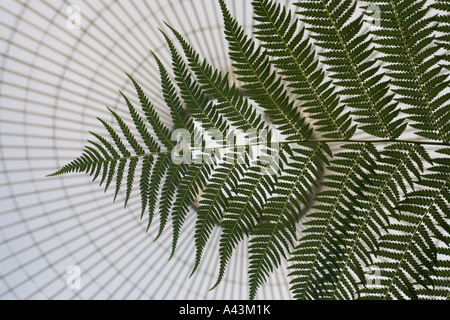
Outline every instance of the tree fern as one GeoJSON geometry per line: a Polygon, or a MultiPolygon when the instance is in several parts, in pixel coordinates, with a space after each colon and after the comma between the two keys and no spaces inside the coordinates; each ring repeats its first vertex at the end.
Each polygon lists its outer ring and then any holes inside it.
{"type": "Polygon", "coordinates": [[[448,68],[448,0],[439,0],[428,6],[425,1],[374,0],[361,3],[348,0],[309,0],[295,3],[299,10],[295,14],[273,0],[253,0],[255,39],[251,37],[231,14],[224,0],[219,0],[232,70],[240,84],[230,84],[229,74],[221,71],[200,56],[179,31],[166,24],[168,32],[161,30],[171,58],[170,69],[151,51],[159,71],[162,95],[172,118],[172,128],[162,122],[155,107],[136,80],[128,75],[140,105],[139,109],[121,92],[129,117],[121,117],[115,108],[108,108],[117,127],[99,118],[108,137],[93,132],[81,156],[51,175],[85,172],[107,190],[114,184],[114,201],[123,195],[125,207],[139,186],[141,205],[140,218],[147,217],[147,232],[158,215],[157,239],[165,232],[168,221],[172,222],[172,248],[167,257],[175,255],[185,220],[197,202],[194,238],[196,253],[192,260],[192,274],[199,268],[213,229],[219,228],[219,266],[213,288],[220,286],[234,251],[244,238],[249,237],[249,297],[253,299],[275,269],[288,262],[291,295],[299,299],[450,299],[449,260],[450,219],[449,142],[450,116],[448,68]],[[370,5],[380,11],[376,26],[365,24],[370,5]]]}

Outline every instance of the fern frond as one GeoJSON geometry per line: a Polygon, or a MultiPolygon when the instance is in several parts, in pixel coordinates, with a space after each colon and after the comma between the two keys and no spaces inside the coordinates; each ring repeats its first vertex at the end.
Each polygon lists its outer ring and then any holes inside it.
{"type": "Polygon", "coordinates": [[[199,208],[197,213],[198,217],[196,223],[195,235],[196,255],[195,264],[191,275],[195,272],[199,265],[202,257],[203,251],[212,230],[223,218],[223,212],[228,206],[228,202],[231,201],[232,195],[230,191],[236,187],[249,164],[248,153],[248,146],[240,150],[228,150],[227,154],[221,159],[220,164],[215,167],[213,175],[208,181],[204,190],[199,204],[199,208]]]}
{"type": "MultiPolygon", "coordinates": [[[[93,181],[97,179],[102,171],[101,186],[105,181],[105,193],[115,179],[116,184],[114,195],[114,201],[117,197],[121,189],[122,181],[126,181],[125,202],[125,207],[131,195],[137,167],[138,163],[142,160],[142,167],[139,187],[140,187],[142,211],[141,217],[148,206],[149,210],[149,223],[150,225],[156,204],[156,200],[159,190],[159,182],[162,178],[163,174],[163,168],[167,167],[168,160],[170,160],[170,153],[165,152],[161,152],[157,143],[149,134],[143,123],[142,119],[126,97],[124,96],[137,130],[141,135],[150,152],[146,154],[143,148],[133,135],[131,130],[122,118],[115,112],[108,108],[118,123],[124,138],[132,146],[133,152],[128,149],[123,142],[123,138],[107,123],[103,120],[99,119],[109,134],[113,143],[108,142],[104,137],[92,132],[91,133],[99,142],[88,140],[91,145],[86,147],[84,153],[79,158],[68,164],[52,175],[58,175],[73,172],[85,172],[93,177],[93,181]],[[157,160],[153,167],[155,157],[157,160]]],[[[148,115],[148,117],[157,117],[156,112],[148,115]]],[[[149,111],[148,107],[143,106],[143,111],[149,111]]],[[[155,118],[154,123],[158,123],[159,119],[155,118]]]]}
{"type": "Polygon", "coordinates": [[[188,111],[195,120],[200,123],[205,130],[214,129],[225,137],[227,128],[227,123],[215,107],[214,102],[209,100],[196,81],[193,80],[189,71],[184,61],[177,51],[173,43],[164,32],[161,31],[163,34],[170,49],[172,57],[173,70],[175,74],[175,79],[178,85],[180,92],[185,104],[188,108],[188,111]]]}
{"type": "Polygon", "coordinates": [[[355,11],[356,5],[352,0],[331,1],[327,0],[309,0],[296,3],[299,8],[300,20],[310,25],[308,30],[312,32],[311,38],[315,39],[315,44],[325,50],[321,54],[324,58],[321,62],[328,66],[327,70],[331,73],[330,77],[334,79],[334,83],[344,88],[338,93],[350,96],[342,101],[354,109],[355,120],[361,124],[359,128],[376,137],[394,139],[400,136],[406,126],[404,119],[398,119],[399,112],[398,103],[393,100],[394,95],[389,92],[388,82],[384,80],[380,68],[371,57],[373,50],[371,46],[371,39],[368,34],[362,31],[363,21],[361,16],[353,20],[351,18],[355,11]]]}
{"type": "Polygon", "coordinates": [[[353,299],[359,296],[359,288],[361,283],[365,283],[366,279],[365,268],[373,265],[371,253],[376,251],[380,236],[385,233],[389,225],[389,219],[397,214],[397,204],[401,197],[401,192],[406,193],[409,187],[413,187],[413,178],[419,179],[423,171],[423,165],[424,159],[431,161],[423,147],[413,144],[394,144],[388,146],[380,152],[375,173],[369,177],[371,182],[366,183],[364,198],[359,201],[358,205],[354,206],[352,217],[348,221],[348,232],[342,238],[346,245],[341,255],[342,260],[336,261],[338,266],[334,271],[337,279],[332,286],[330,293],[330,299],[353,299]],[[409,186],[404,185],[409,182],[409,186]]]}
{"type": "Polygon", "coordinates": [[[323,137],[333,139],[349,139],[356,130],[356,126],[352,126],[352,120],[348,111],[344,113],[344,108],[340,103],[339,98],[331,81],[325,81],[324,72],[318,65],[315,52],[308,39],[304,39],[304,28],[300,28],[298,23],[292,14],[283,6],[268,0],[257,0],[252,2],[255,15],[256,37],[262,41],[262,46],[267,49],[267,53],[274,58],[271,62],[280,70],[284,80],[289,83],[289,87],[295,89],[291,92],[297,95],[297,99],[302,101],[302,107],[314,120],[319,132],[323,132],[323,137]]]}
{"type": "Polygon", "coordinates": [[[145,94],[143,90],[135,80],[129,75],[128,76],[132,82],[134,86],[138,96],[143,111],[144,111],[146,118],[153,129],[160,142],[165,148],[170,149],[174,148],[174,144],[171,140],[171,136],[170,131],[161,121],[156,111],[145,94]]]}
{"type": "Polygon", "coordinates": [[[207,182],[209,176],[215,165],[215,159],[211,158],[210,154],[207,153],[198,155],[192,164],[190,164],[186,172],[180,181],[178,191],[173,206],[172,217],[173,233],[172,250],[170,258],[172,258],[175,252],[177,246],[181,228],[184,222],[186,215],[189,210],[190,206],[195,200],[207,182]]]}
{"type": "MultiPolygon", "coordinates": [[[[450,233],[450,205],[450,162],[448,158],[433,158],[434,166],[429,169],[430,173],[423,175],[416,183],[421,189],[409,192],[399,204],[399,212],[395,217],[396,221],[391,224],[386,235],[381,237],[379,248],[376,253],[377,257],[383,257],[387,261],[379,263],[381,269],[378,279],[379,285],[370,287],[362,292],[366,297],[384,299],[418,299],[418,288],[434,288],[434,282],[432,277],[436,263],[438,250],[436,246],[435,239],[446,242],[450,233]]],[[[441,149],[440,153],[450,154],[450,149],[441,149]]]]}
{"type": "MultiPolygon", "coordinates": [[[[131,132],[130,128],[126,125],[124,121],[120,118],[118,114],[109,108],[108,109],[114,117],[119,125],[120,128],[124,136],[135,152],[139,157],[145,153],[144,149],[140,145],[134,137],[134,136],[131,132]]],[[[128,154],[129,156],[129,151],[128,154]]]]}
{"type": "Polygon", "coordinates": [[[160,190],[161,184],[171,163],[171,155],[169,153],[157,156],[151,172],[150,179],[147,191],[148,207],[148,222],[146,231],[148,231],[152,223],[160,190]]]}
{"type": "Polygon", "coordinates": [[[197,137],[199,134],[195,127],[193,120],[188,111],[184,109],[176,91],[175,87],[170,78],[166,68],[164,66],[159,58],[152,51],[152,54],[155,59],[157,63],[160,74],[161,82],[161,87],[164,99],[168,107],[169,107],[173,123],[177,129],[184,129],[191,134],[191,138],[197,137]]]}
{"type": "Polygon", "coordinates": [[[281,259],[286,257],[294,243],[296,235],[296,226],[301,213],[301,208],[309,205],[309,196],[312,192],[320,173],[323,169],[323,161],[328,161],[325,152],[329,156],[330,152],[325,145],[318,143],[309,145],[302,144],[302,148],[294,149],[294,153],[284,165],[283,174],[278,177],[272,193],[264,207],[260,221],[253,230],[251,234],[252,238],[249,245],[250,261],[249,273],[250,299],[254,299],[258,288],[264,283],[271,272],[281,264],[281,259]]]}
{"type": "Polygon", "coordinates": [[[450,0],[437,0],[430,6],[435,9],[439,10],[439,14],[435,16],[434,21],[439,25],[435,28],[440,34],[435,38],[436,44],[442,48],[446,52],[439,56],[441,60],[441,64],[440,65],[450,71],[450,0]]]}
{"type": "Polygon", "coordinates": [[[267,150],[262,151],[267,155],[260,158],[257,163],[247,168],[235,189],[232,190],[233,195],[230,199],[222,219],[221,224],[223,230],[220,239],[219,249],[220,257],[220,266],[217,280],[211,289],[215,288],[223,279],[227,265],[237,244],[245,238],[254,228],[260,219],[264,205],[267,201],[267,197],[272,193],[277,177],[276,173],[280,170],[280,153],[289,148],[287,144],[281,144],[267,150]]]}
{"type": "Polygon", "coordinates": [[[273,0],[252,0],[257,42],[247,35],[222,0],[218,0],[223,15],[225,38],[228,42],[228,53],[240,84],[230,84],[229,74],[218,70],[199,54],[178,31],[167,25],[174,37],[174,42],[161,30],[170,54],[171,66],[167,69],[155,53],[151,52],[158,67],[163,98],[172,118],[173,127],[165,124],[139,84],[129,75],[141,107],[139,111],[121,91],[130,119],[123,117],[120,111],[108,107],[115,124],[99,119],[108,136],[93,133],[81,155],[51,175],[84,172],[107,191],[113,185],[114,201],[123,195],[126,208],[137,184],[140,192],[141,216],[148,215],[147,232],[159,216],[155,242],[162,234],[172,221],[172,243],[170,258],[175,255],[184,223],[190,213],[195,215],[193,275],[199,268],[214,228],[220,231],[218,276],[211,290],[221,283],[236,247],[245,237],[249,237],[249,296],[252,300],[274,270],[286,260],[290,263],[291,291],[296,299],[435,299],[449,299],[450,223],[450,116],[448,64],[449,0],[438,0],[431,6],[441,13],[430,18],[425,0],[369,0],[380,8],[380,27],[368,32],[363,31],[363,16],[355,16],[357,4],[354,0],[305,0],[297,3],[299,17],[273,0]],[[399,137],[405,130],[407,118],[417,135],[431,140],[417,141],[399,137]],[[313,120],[313,126],[306,122],[303,111],[313,120]],[[378,271],[369,280],[367,269],[378,271]],[[299,225],[306,227],[297,239],[299,225]],[[238,142],[242,131],[246,142],[238,142]],[[375,51],[381,54],[379,60],[373,57],[375,51]],[[313,138],[314,129],[321,134],[313,138]]]}
{"type": "MultiPolygon", "coordinates": [[[[130,114],[134,123],[136,128],[145,144],[149,152],[154,153],[159,152],[160,148],[158,144],[148,131],[141,116],[139,114],[126,96],[121,92],[120,92],[126,103],[130,114]]],[[[146,153],[138,148],[134,150],[140,155],[146,153]]],[[[138,142],[134,142],[135,145],[138,142]]],[[[128,134],[131,135],[130,131],[128,134]]],[[[134,139],[128,138],[132,140],[134,139]]]]}
{"type": "Polygon", "coordinates": [[[421,288],[417,288],[417,295],[419,299],[426,300],[434,300],[438,299],[442,300],[450,300],[450,249],[448,245],[450,239],[446,240],[447,247],[439,246],[437,248],[437,255],[436,262],[434,266],[430,276],[434,285],[433,287],[421,288]]]}
{"type": "Polygon", "coordinates": [[[425,4],[426,1],[400,0],[376,0],[372,1],[380,8],[380,29],[371,32],[378,37],[372,41],[377,45],[376,49],[384,55],[380,59],[388,64],[383,67],[390,71],[387,75],[392,79],[391,83],[396,87],[393,91],[400,96],[396,100],[411,106],[402,111],[408,114],[408,118],[414,122],[411,126],[418,130],[416,134],[430,139],[448,142],[450,137],[450,104],[448,95],[440,98],[441,93],[449,86],[448,75],[442,74],[442,68],[439,64],[439,57],[436,53],[440,48],[433,43],[434,37],[433,19],[427,16],[428,9],[425,4]]]}
{"type": "Polygon", "coordinates": [[[326,175],[326,180],[321,184],[329,189],[321,192],[314,199],[318,203],[312,207],[317,210],[307,216],[312,220],[305,222],[308,227],[303,231],[305,235],[301,239],[292,254],[290,260],[294,263],[289,267],[292,271],[289,275],[293,277],[291,284],[291,289],[296,299],[321,298],[329,296],[330,284],[336,280],[335,266],[342,256],[345,245],[343,239],[348,231],[347,219],[358,213],[354,209],[356,198],[364,197],[365,181],[368,181],[370,173],[374,172],[378,153],[373,145],[369,143],[363,144],[348,144],[342,147],[345,151],[336,154],[329,169],[336,174],[326,175]]]}
{"type": "Polygon", "coordinates": [[[244,98],[235,85],[229,86],[228,74],[224,75],[218,70],[213,68],[206,60],[200,61],[199,55],[186,41],[179,32],[169,26],[181,44],[188,60],[189,65],[197,77],[201,89],[208,95],[217,100],[216,108],[226,119],[230,121],[230,124],[243,131],[249,132],[250,129],[258,136],[262,130],[268,130],[264,122],[247,98],[244,98]]]}
{"type": "Polygon", "coordinates": [[[160,224],[158,233],[154,241],[156,241],[162,234],[168,221],[175,199],[175,195],[181,179],[184,175],[188,167],[188,165],[184,163],[180,163],[182,164],[170,165],[167,170],[165,180],[161,190],[160,215],[160,224]]]}
{"type": "Polygon", "coordinates": [[[150,178],[155,158],[154,156],[150,155],[148,156],[144,156],[143,158],[141,171],[140,184],[139,182],[141,201],[141,210],[140,219],[142,219],[146,211],[149,200],[150,178]]]}
{"type": "Polygon", "coordinates": [[[311,135],[312,129],[305,123],[305,119],[300,114],[289,97],[280,79],[275,72],[271,72],[269,58],[266,52],[257,46],[252,39],[245,35],[244,30],[232,16],[228,10],[224,1],[219,0],[224,20],[226,38],[229,44],[229,57],[234,61],[235,73],[240,81],[244,83],[243,87],[246,91],[258,104],[273,121],[273,124],[277,125],[277,129],[290,140],[307,140],[311,135]]]}
{"type": "Polygon", "coordinates": [[[100,118],[97,118],[102,124],[108,132],[119,151],[125,159],[126,158],[131,157],[131,153],[130,152],[123,143],[121,138],[119,136],[108,123],[100,118]]]}

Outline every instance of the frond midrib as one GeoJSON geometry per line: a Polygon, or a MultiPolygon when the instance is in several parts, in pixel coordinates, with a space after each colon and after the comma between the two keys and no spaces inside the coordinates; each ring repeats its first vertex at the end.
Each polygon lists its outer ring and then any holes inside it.
{"type": "MultiPolygon", "coordinates": [[[[306,140],[294,140],[274,142],[275,143],[283,145],[285,144],[289,144],[318,143],[370,143],[374,144],[379,143],[403,143],[419,145],[444,146],[449,147],[450,143],[443,142],[414,140],[386,139],[317,139],[310,139],[306,140]]],[[[127,160],[134,158],[141,158],[149,156],[155,156],[172,153],[170,149],[169,151],[162,151],[137,155],[133,155],[106,159],[99,161],[94,161],[86,163],[91,165],[114,161],[127,160]]],[[[217,147],[192,148],[188,149],[191,151],[202,151],[207,152],[212,150],[243,147],[259,146],[264,144],[264,142],[260,142],[256,143],[231,145],[225,145],[217,147]]],[[[59,175],[60,170],[56,172],[46,176],[54,176],[59,175]]]]}

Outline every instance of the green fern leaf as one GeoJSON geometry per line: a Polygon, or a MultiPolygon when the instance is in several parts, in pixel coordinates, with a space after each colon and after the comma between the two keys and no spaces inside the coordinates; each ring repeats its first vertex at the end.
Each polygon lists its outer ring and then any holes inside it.
{"type": "Polygon", "coordinates": [[[318,66],[314,51],[308,39],[304,39],[304,31],[295,20],[292,14],[279,4],[266,0],[258,0],[252,2],[254,8],[256,24],[256,37],[261,40],[269,55],[275,58],[271,62],[282,71],[283,78],[294,90],[292,91],[302,103],[302,107],[313,119],[317,120],[314,124],[318,127],[318,131],[324,132],[322,137],[333,139],[349,139],[356,130],[356,126],[352,126],[349,112],[342,114],[344,109],[340,104],[339,99],[331,82],[324,82],[324,72],[318,66]]]}
{"type": "Polygon", "coordinates": [[[171,137],[170,130],[161,122],[157,113],[153,106],[150,102],[146,96],[144,92],[137,82],[129,75],[128,75],[134,86],[139,98],[141,105],[143,111],[144,111],[146,118],[154,130],[154,131],[158,138],[160,143],[162,143],[164,147],[171,150],[174,146],[173,142],[171,141],[171,137]]]}
{"type": "Polygon", "coordinates": [[[296,232],[296,225],[301,213],[301,203],[304,207],[309,205],[309,198],[308,194],[313,192],[312,188],[319,174],[323,170],[321,159],[326,159],[322,143],[310,146],[304,145],[308,149],[294,149],[295,156],[291,157],[289,163],[284,164],[289,168],[284,170],[282,174],[277,180],[272,195],[265,204],[260,221],[253,230],[249,248],[250,258],[250,298],[254,300],[258,287],[262,285],[273,270],[281,264],[281,257],[285,258],[287,253],[293,245],[296,232]]]}
{"type": "Polygon", "coordinates": [[[206,60],[200,63],[199,55],[184,39],[179,32],[171,28],[172,31],[182,45],[190,66],[197,77],[200,86],[206,95],[210,95],[213,99],[217,99],[216,108],[229,120],[231,125],[243,131],[248,132],[251,130],[258,136],[264,130],[268,130],[264,122],[251,104],[248,99],[244,98],[238,89],[234,85],[230,87],[227,75],[222,75],[220,71],[208,64],[206,60]]]}
{"type": "Polygon", "coordinates": [[[222,220],[223,216],[222,212],[227,208],[230,200],[230,194],[228,190],[235,188],[239,181],[239,177],[245,172],[248,164],[248,148],[244,148],[244,150],[231,152],[221,160],[224,161],[214,169],[214,175],[208,182],[202,194],[198,211],[198,216],[195,233],[196,251],[196,258],[194,267],[191,274],[193,274],[199,266],[204,248],[205,247],[212,229],[222,220]]]}
{"type": "Polygon", "coordinates": [[[425,6],[425,1],[399,0],[387,0],[383,1],[369,1],[376,3],[380,10],[380,29],[371,32],[378,37],[374,41],[377,45],[376,49],[385,55],[379,59],[387,62],[386,69],[391,70],[388,74],[392,79],[391,83],[395,86],[394,90],[400,97],[396,99],[412,107],[402,110],[409,115],[409,119],[415,122],[412,126],[420,130],[415,133],[429,139],[448,142],[450,129],[449,123],[450,115],[450,105],[447,97],[443,102],[439,97],[442,91],[446,89],[449,83],[448,76],[442,73],[442,69],[439,65],[439,57],[436,53],[440,47],[433,44],[434,37],[433,33],[432,18],[427,17],[428,7],[425,6]]]}
{"type": "Polygon", "coordinates": [[[314,198],[317,203],[314,207],[317,211],[310,214],[311,220],[305,223],[308,227],[304,232],[305,234],[293,252],[290,260],[294,263],[290,268],[294,271],[289,274],[293,277],[291,290],[296,298],[301,299],[327,297],[330,284],[336,280],[335,264],[341,257],[345,244],[341,237],[346,231],[346,218],[356,213],[353,208],[356,195],[363,197],[364,181],[368,181],[370,173],[373,172],[378,154],[373,145],[366,143],[346,145],[341,148],[349,150],[336,154],[331,163],[331,171],[337,173],[328,176],[322,184],[330,189],[321,192],[314,198]]]}
{"type": "Polygon", "coordinates": [[[356,9],[355,1],[347,0],[336,1],[318,0],[309,0],[296,3],[299,9],[300,20],[312,26],[308,28],[312,33],[311,38],[316,39],[315,44],[325,50],[321,54],[324,58],[321,62],[327,65],[335,84],[344,88],[339,93],[350,96],[342,101],[355,110],[353,114],[358,118],[354,119],[362,124],[359,128],[374,136],[392,139],[399,137],[406,127],[403,119],[398,119],[399,112],[398,103],[393,101],[393,94],[389,93],[388,81],[382,80],[383,75],[370,57],[373,51],[370,37],[362,32],[363,21],[361,16],[354,20],[350,20],[356,9]]]}
{"type": "MultiPolygon", "coordinates": [[[[382,266],[379,278],[380,285],[367,288],[362,294],[372,298],[391,299],[403,299],[407,298],[418,299],[417,287],[428,288],[433,288],[434,284],[432,276],[437,259],[437,249],[434,238],[446,242],[450,231],[449,217],[450,179],[448,174],[450,170],[450,162],[448,158],[433,158],[434,166],[430,168],[431,173],[423,175],[415,184],[427,188],[409,192],[399,204],[399,213],[395,216],[396,221],[391,224],[387,234],[381,237],[377,256],[383,257],[388,260],[379,265],[382,266]],[[436,221],[438,226],[443,229],[436,228],[436,221]]],[[[439,152],[446,154],[450,153],[450,149],[444,149],[439,152]]]]}
{"type": "Polygon", "coordinates": [[[174,45],[164,32],[162,32],[171,51],[173,68],[175,75],[175,79],[179,87],[184,102],[193,118],[200,123],[205,130],[214,129],[221,133],[224,137],[226,134],[227,125],[221,114],[217,111],[213,102],[208,100],[206,96],[196,82],[192,80],[191,75],[188,70],[186,65],[177,51],[174,45]]]}
{"type": "Polygon", "coordinates": [[[157,203],[160,190],[161,184],[171,162],[171,156],[168,152],[167,154],[158,155],[153,166],[148,185],[146,198],[147,198],[148,215],[148,219],[147,232],[151,226],[156,208],[157,203]]]}
{"type": "Polygon", "coordinates": [[[148,200],[148,190],[150,186],[149,184],[150,176],[154,160],[154,156],[145,156],[143,159],[142,164],[140,181],[139,185],[140,189],[141,203],[141,211],[140,218],[142,219],[147,208],[148,200]]]}
{"type": "Polygon", "coordinates": [[[208,175],[211,173],[212,167],[214,165],[214,161],[208,153],[197,156],[203,158],[202,160],[194,160],[194,163],[189,166],[185,174],[181,179],[175,201],[173,207],[172,215],[173,229],[173,233],[172,252],[170,258],[172,258],[177,246],[181,228],[183,224],[190,205],[195,201],[200,192],[206,184],[208,175]]]}
{"type": "Polygon", "coordinates": [[[226,6],[224,0],[219,0],[223,15],[225,27],[225,34],[229,44],[229,57],[234,61],[233,65],[236,69],[235,73],[239,76],[238,79],[244,83],[243,87],[247,92],[259,105],[273,121],[282,134],[286,135],[288,140],[304,140],[310,138],[312,129],[305,123],[304,119],[295,108],[293,102],[289,101],[289,97],[286,92],[282,83],[275,73],[270,71],[270,65],[267,53],[256,46],[253,40],[245,35],[243,29],[231,15],[226,6]]]}
{"type": "Polygon", "coordinates": [[[436,38],[436,44],[446,51],[445,53],[439,56],[441,60],[441,66],[449,70],[450,70],[450,23],[450,2],[447,0],[437,0],[431,7],[440,11],[440,14],[435,16],[434,21],[438,23],[436,30],[441,33],[436,38]]]}
{"type": "Polygon", "coordinates": [[[273,149],[267,150],[267,157],[263,158],[256,164],[248,168],[233,191],[234,195],[230,199],[222,219],[221,225],[223,229],[220,240],[219,250],[220,256],[220,265],[218,278],[212,289],[219,285],[224,276],[226,268],[234,250],[238,243],[243,240],[245,235],[249,235],[260,220],[264,205],[267,200],[268,195],[272,193],[276,179],[276,174],[279,169],[279,163],[280,155],[284,150],[289,148],[287,144],[282,144],[273,149]]]}
{"type": "Polygon", "coordinates": [[[161,190],[160,216],[160,225],[158,233],[156,237],[155,236],[155,241],[160,237],[164,230],[174,203],[175,199],[176,192],[182,177],[183,177],[188,167],[187,164],[182,163],[178,165],[170,165],[168,169],[164,184],[161,190]]]}
{"type": "MultiPolygon", "coordinates": [[[[430,287],[417,288],[417,295],[419,299],[430,300],[440,299],[443,300],[450,300],[450,247],[437,246],[437,260],[434,266],[430,276],[434,285],[430,287]]],[[[450,243],[448,238],[445,243],[450,243]]]]}
{"type": "MultiPolygon", "coordinates": [[[[127,97],[121,92],[120,92],[126,103],[128,107],[129,112],[131,116],[136,128],[148,149],[148,151],[152,153],[159,152],[160,148],[158,144],[155,140],[149,133],[146,127],[142,118],[138,113],[127,97]]],[[[145,153],[143,149],[136,146],[134,149],[139,156],[145,153]]],[[[131,137],[127,138],[132,140],[135,145],[138,143],[131,137]]],[[[131,135],[128,128],[128,135],[131,135]]]]}
{"type": "Polygon", "coordinates": [[[372,183],[367,185],[364,197],[358,205],[354,206],[354,214],[348,222],[348,236],[343,236],[346,246],[339,261],[339,267],[335,270],[336,280],[330,293],[331,299],[353,299],[359,295],[360,284],[366,282],[366,277],[364,269],[373,265],[371,254],[377,249],[380,236],[386,231],[389,225],[389,216],[396,216],[396,206],[401,197],[400,190],[406,191],[405,181],[413,185],[412,176],[419,179],[423,169],[423,157],[428,158],[424,149],[417,145],[394,144],[387,147],[380,153],[375,173],[369,177],[372,183]],[[353,277],[353,273],[357,273],[357,277],[353,277]]]}

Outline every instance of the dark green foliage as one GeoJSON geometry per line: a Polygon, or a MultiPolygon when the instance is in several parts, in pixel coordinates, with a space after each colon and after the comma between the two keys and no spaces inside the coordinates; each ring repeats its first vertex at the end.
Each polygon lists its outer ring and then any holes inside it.
{"type": "Polygon", "coordinates": [[[376,160],[376,151],[372,144],[354,144],[341,146],[348,151],[335,154],[329,169],[336,174],[328,175],[322,184],[330,189],[318,194],[315,199],[318,204],[313,207],[317,210],[308,216],[312,219],[304,223],[308,226],[290,259],[295,263],[291,267],[293,271],[292,289],[296,298],[319,298],[326,297],[330,287],[338,278],[334,269],[339,266],[338,261],[343,259],[344,251],[346,244],[345,237],[349,236],[347,229],[357,221],[353,221],[357,215],[356,209],[358,204],[355,199],[358,197],[363,198],[366,182],[374,171],[376,160]]]}
{"type": "Polygon", "coordinates": [[[294,293],[300,298],[312,297],[334,299],[349,299],[358,294],[358,283],[364,282],[364,273],[363,266],[369,266],[374,263],[371,253],[377,250],[379,238],[389,226],[389,217],[397,215],[396,206],[400,199],[399,190],[407,190],[405,183],[413,184],[413,179],[419,179],[423,158],[429,159],[423,148],[417,145],[397,144],[390,145],[380,152],[370,143],[342,146],[350,151],[336,154],[329,169],[334,174],[327,176],[323,183],[329,190],[319,193],[316,200],[319,204],[315,206],[316,212],[310,215],[311,220],[304,224],[310,226],[304,231],[305,235],[294,252],[292,259],[295,263],[292,267],[294,293]],[[331,281],[327,282],[319,281],[324,272],[331,281]],[[297,271],[300,265],[309,269],[307,273],[297,271]],[[328,262],[331,256],[333,263],[328,262]],[[305,254],[310,251],[314,254],[305,254]]]}
{"type": "Polygon", "coordinates": [[[300,216],[302,207],[308,206],[310,201],[309,196],[313,191],[314,186],[317,186],[315,181],[322,170],[323,162],[327,162],[327,156],[331,155],[325,144],[319,143],[309,145],[302,145],[303,148],[292,150],[294,155],[290,157],[288,162],[283,164],[283,175],[277,179],[272,192],[264,206],[260,220],[252,232],[253,237],[249,245],[250,259],[250,298],[255,298],[257,288],[262,285],[273,270],[280,265],[282,260],[293,247],[296,235],[296,225],[300,216]]]}
{"type": "MultiPolygon", "coordinates": [[[[450,161],[448,157],[442,158],[433,159],[434,165],[429,169],[429,173],[422,175],[420,180],[416,183],[420,189],[408,192],[398,205],[398,213],[393,216],[394,220],[387,230],[387,234],[382,236],[379,240],[379,245],[376,254],[381,257],[385,258],[385,262],[380,264],[380,286],[370,287],[363,291],[363,295],[384,299],[402,299],[406,298],[417,299],[418,295],[416,287],[428,289],[433,289],[448,280],[444,275],[436,274],[438,256],[440,246],[448,246],[448,235],[450,231],[450,224],[449,220],[450,214],[450,161]]],[[[450,149],[443,149],[437,151],[448,156],[450,153],[450,149]]]]}
{"type": "Polygon", "coordinates": [[[449,0],[437,0],[430,6],[439,14],[432,16],[425,1],[374,0],[361,3],[348,0],[307,0],[298,2],[296,14],[272,0],[253,0],[256,40],[249,36],[230,13],[224,0],[217,0],[223,14],[224,33],[233,70],[242,85],[230,84],[228,76],[203,59],[178,31],[167,25],[169,33],[162,32],[172,59],[170,71],[152,51],[159,70],[163,97],[172,118],[173,128],[165,125],[138,82],[128,75],[140,104],[139,111],[121,91],[129,116],[128,120],[116,110],[108,108],[118,128],[99,118],[109,137],[94,133],[81,156],[52,175],[85,172],[107,190],[114,184],[114,200],[123,195],[125,207],[138,186],[141,202],[140,218],[147,216],[147,231],[157,215],[159,224],[155,238],[160,237],[170,220],[173,234],[171,257],[175,254],[186,217],[195,213],[196,220],[194,236],[196,252],[193,262],[192,275],[200,267],[205,249],[214,228],[220,232],[218,274],[212,288],[220,286],[234,251],[245,238],[249,237],[249,297],[253,299],[275,269],[287,261],[293,298],[301,299],[450,299],[450,171],[449,36],[449,0]],[[402,139],[407,127],[423,140],[402,139]],[[245,132],[245,142],[238,142],[231,130],[245,132]],[[377,26],[364,22],[371,16],[377,26]]]}
{"type": "Polygon", "coordinates": [[[314,124],[318,127],[318,131],[323,132],[323,137],[334,139],[350,139],[357,127],[351,125],[350,111],[342,112],[343,107],[340,103],[339,98],[331,81],[325,81],[324,72],[319,66],[316,58],[316,54],[310,43],[308,38],[304,36],[304,28],[299,27],[299,22],[295,20],[293,14],[288,11],[281,5],[262,0],[252,1],[255,10],[256,30],[256,37],[262,41],[262,46],[267,49],[267,53],[274,58],[270,61],[280,70],[284,80],[289,83],[289,87],[293,88],[293,92],[302,103],[302,107],[312,118],[317,120],[314,124]]]}
{"type": "Polygon", "coordinates": [[[440,57],[441,61],[440,65],[450,71],[450,0],[438,0],[431,6],[436,9],[439,10],[439,14],[435,16],[434,21],[438,23],[436,30],[441,33],[436,37],[437,42],[435,43],[443,49],[444,49],[444,53],[440,57]]]}
{"type": "Polygon", "coordinates": [[[433,19],[427,16],[428,9],[425,5],[425,1],[413,1],[409,0],[403,1],[393,0],[377,1],[373,1],[380,9],[380,28],[371,32],[378,38],[373,41],[376,45],[376,50],[383,54],[380,60],[386,62],[384,68],[389,70],[388,76],[392,78],[393,91],[399,96],[396,100],[404,103],[410,107],[403,110],[414,123],[410,125],[418,130],[416,134],[430,139],[448,142],[450,137],[450,115],[448,105],[448,95],[442,99],[440,95],[449,85],[448,75],[442,73],[442,68],[439,64],[441,56],[437,54],[439,47],[434,41],[434,32],[433,19]]]}
{"type": "Polygon", "coordinates": [[[400,111],[397,104],[393,99],[394,95],[389,92],[388,82],[383,79],[383,75],[371,56],[373,49],[371,38],[363,29],[363,18],[350,19],[356,8],[356,2],[349,0],[335,1],[307,0],[296,3],[299,8],[300,20],[311,26],[307,29],[312,32],[311,38],[315,40],[315,44],[325,50],[319,54],[324,58],[320,61],[327,66],[331,78],[335,79],[334,83],[343,88],[340,93],[350,96],[342,101],[354,109],[355,120],[362,124],[359,128],[374,136],[392,139],[399,137],[406,126],[403,119],[397,117],[400,111]]]}
{"type": "Polygon", "coordinates": [[[287,140],[307,140],[311,135],[311,130],[299,112],[295,107],[277,74],[270,69],[269,55],[263,49],[255,44],[254,40],[246,35],[243,29],[231,15],[223,1],[219,1],[224,15],[225,33],[226,38],[229,44],[229,55],[238,78],[236,78],[244,83],[243,87],[246,91],[260,106],[271,119],[281,133],[287,136],[287,140]]]}

